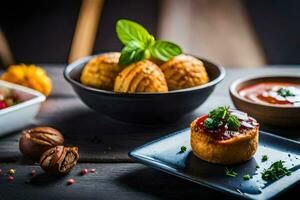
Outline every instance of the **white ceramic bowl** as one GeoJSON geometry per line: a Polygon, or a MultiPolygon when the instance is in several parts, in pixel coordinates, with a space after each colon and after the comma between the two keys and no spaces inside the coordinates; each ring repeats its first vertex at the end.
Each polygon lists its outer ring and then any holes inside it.
{"type": "Polygon", "coordinates": [[[7,88],[12,90],[17,93],[20,98],[22,102],[16,105],[0,110],[0,136],[13,131],[17,130],[26,126],[36,115],[39,111],[42,102],[46,99],[44,95],[36,91],[29,88],[14,84],[4,81],[0,80],[0,87],[7,88]]]}

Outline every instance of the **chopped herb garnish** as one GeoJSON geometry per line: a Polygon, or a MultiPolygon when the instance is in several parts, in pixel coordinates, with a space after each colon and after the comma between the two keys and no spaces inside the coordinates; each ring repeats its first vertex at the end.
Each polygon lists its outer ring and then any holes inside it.
{"type": "Polygon", "coordinates": [[[223,106],[224,107],[219,107],[209,112],[208,117],[209,115],[209,119],[210,118],[221,121],[222,120],[227,120],[228,116],[229,118],[229,113],[228,111],[229,107],[223,106]]]}
{"type": "Polygon", "coordinates": [[[228,118],[227,122],[228,126],[229,129],[233,130],[237,130],[240,126],[240,122],[236,116],[232,115],[228,118]]]}
{"type": "Polygon", "coordinates": [[[268,156],[267,155],[263,155],[261,161],[264,162],[268,160],[268,156]]]}
{"type": "Polygon", "coordinates": [[[292,173],[283,165],[284,161],[280,160],[278,161],[273,163],[269,168],[264,170],[262,173],[262,179],[267,181],[272,180],[272,181],[277,180],[282,177],[286,175],[290,175],[292,173]]]}
{"type": "Polygon", "coordinates": [[[283,97],[294,96],[296,95],[294,94],[289,90],[285,88],[279,88],[281,89],[277,90],[277,94],[283,97]]]}
{"type": "Polygon", "coordinates": [[[246,181],[251,179],[251,176],[248,174],[247,174],[243,176],[243,179],[246,181]]]}
{"type": "Polygon", "coordinates": [[[260,168],[260,166],[258,165],[256,165],[256,169],[260,168]]]}
{"type": "Polygon", "coordinates": [[[181,146],[180,151],[176,154],[180,154],[184,153],[187,149],[185,146],[181,146]]]}
{"type": "Polygon", "coordinates": [[[235,177],[239,174],[237,173],[232,169],[225,168],[225,172],[226,176],[233,177],[235,177]]]}
{"type": "Polygon", "coordinates": [[[240,123],[239,119],[235,116],[230,114],[229,109],[229,107],[225,106],[221,107],[219,107],[209,112],[208,117],[204,122],[204,127],[211,130],[216,129],[227,124],[229,129],[232,130],[238,130],[239,126],[240,128],[240,123]]]}
{"type": "Polygon", "coordinates": [[[223,123],[222,121],[219,121],[215,119],[211,118],[207,118],[204,122],[204,126],[208,129],[216,129],[224,124],[223,123]]]}

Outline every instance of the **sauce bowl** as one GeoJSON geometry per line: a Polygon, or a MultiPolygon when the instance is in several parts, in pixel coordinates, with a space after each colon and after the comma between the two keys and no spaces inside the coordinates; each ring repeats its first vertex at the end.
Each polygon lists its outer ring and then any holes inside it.
{"type": "Polygon", "coordinates": [[[267,104],[260,103],[249,100],[243,97],[238,92],[243,88],[259,83],[270,82],[284,82],[289,83],[300,84],[300,76],[265,76],[261,77],[255,76],[257,77],[248,77],[239,79],[233,82],[230,87],[229,90],[231,98],[235,107],[247,113],[258,120],[259,123],[265,124],[284,127],[300,127],[300,106],[287,106],[267,104]]]}
{"type": "Polygon", "coordinates": [[[65,79],[69,82],[81,100],[92,109],[109,117],[122,121],[134,123],[140,123],[144,124],[155,123],[173,122],[179,119],[185,115],[191,112],[201,105],[209,96],[212,92],[214,88],[225,76],[225,70],[224,68],[204,59],[200,59],[204,64],[210,79],[208,83],[195,87],[158,93],[118,93],[111,91],[98,89],[83,85],[80,81],[80,77],[85,64],[94,56],[89,56],[76,61],[65,68],[64,75],[65,79]]]}

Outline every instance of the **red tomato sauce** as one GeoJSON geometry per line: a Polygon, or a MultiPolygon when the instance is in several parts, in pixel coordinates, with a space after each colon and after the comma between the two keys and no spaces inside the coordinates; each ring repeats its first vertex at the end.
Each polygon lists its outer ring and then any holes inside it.
{"type": "Polygon", "coordinates": [[[300,84],[289,83],[285,82],[261,82],[263,83],[259,83],[248,86],[241,88],[238,92],[239,95],[244,98],[254,102],[257,103],[276,105],[291,106],[300,106],[300,84]],[[284,91],[284,93],[282,92],[280,91],[284,91]]]}

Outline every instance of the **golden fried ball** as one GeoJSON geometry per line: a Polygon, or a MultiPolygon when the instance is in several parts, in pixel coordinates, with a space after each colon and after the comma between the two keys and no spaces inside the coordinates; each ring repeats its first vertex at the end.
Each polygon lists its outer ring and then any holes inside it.
{"type": "Polygon", "coordinates": [[[171,59],[160,66],[161,69],[165,75],[169,90],[174,90],[192,87],[204,84],[208,82],[209,81],[209,77],[208,76],[205,68],[203,62],[196,58],[188,55],[184,55],[182,54],[171,59]]]}
{"type": "Polygon", "coordinates": [[[114,82],[117,75],[121,70],[122,69],[118,64],[120,53],[114,52],[110,52],[112,53],[106,53],[95,57],[88,62],[84,68],[81,77],[81,82],[85,85],[101,89],[108,90],[113,90],[114,86],[114,82]]]}
{"type": "Polygon", "coordinates": [[[137,92],[167,92],[168,90],[167,84],[164,75],[161,70],[157,65],[152,62],[148,60],[143,60],[145,61],[140,61],[132,64],[127,67],[119,73],[116,79],[114,89],[115,92],[126,92],[130,93],[137,92]]]}

